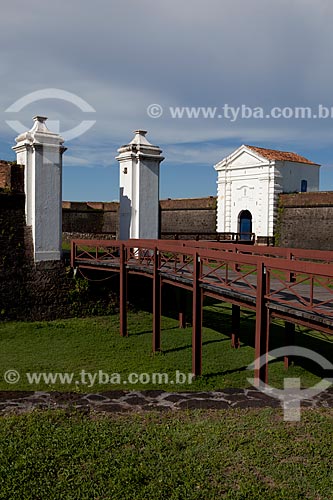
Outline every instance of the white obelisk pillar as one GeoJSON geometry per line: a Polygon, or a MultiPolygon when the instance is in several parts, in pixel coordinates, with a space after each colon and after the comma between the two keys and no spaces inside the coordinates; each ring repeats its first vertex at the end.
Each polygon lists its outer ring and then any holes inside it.
{"type": "Polygon", "coordinates": [[[119,239],[126,240],[130,238],[141,239],[157,239],[159,236],[159,171],[160,163],[165,159],[161,155],[162,152],[160,148],[149,143],[145,136],[147,132],[142,130],[136,130],[134,139],[127,145],[121,147],[118,151],[119,154],[117,158],[120,164],[120,186],[119,239]]]}
{"type": "Polygon", "coordinates": [[[25,166],[26,225],[32,227],[32,234],[34,250],[34,262],[61,260],[62,232],[62,154],[67,149],[63,147],[64,140],[60,135],[50,132],[46,126],[47,117],[35,116],[32,129],[20,135],[16,139],[17,145],[12,148],[17,153],[17,163],[25,166]]]}

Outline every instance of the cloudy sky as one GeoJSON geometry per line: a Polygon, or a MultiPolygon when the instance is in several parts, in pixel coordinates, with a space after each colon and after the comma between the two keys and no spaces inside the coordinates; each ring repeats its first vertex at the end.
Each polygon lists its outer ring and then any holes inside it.
{"type": "Polygon", "coordinates": [[[86,119],[97,122],[88,131],[78,137],[66,141],[67,151],[64,157],[63,198],[69,200],[118,200],[119,184],[118,165],[115,159],[118,148],[132,139],[134,130],[138,128],[148,130],[147,139],[162,148],[165,159],[161,166],[161,198],[216,195],[216,174],[212,166],[243,143],[297,152],[321,164],[321,189],[333,190],[333,31],[331,25],[333,6],[332,0],[193,0],[135,0],[56,0],[12,0],[2,5],[2,27],[0,33],[1,60],[0,73],[2,89],[0,96],[0,159],[15,159],[11,147],[17,134],[6,122],[17,120],[27,129],[31,127],[32,117],[37,114],[47,116],[55,128],[58,122],[61,133],[71,130],[86,119]],[[309,107],[317,116],[319,107],[332,109],[332,118],[265,118],[272,108],[309,107]],[[172,118],[172,107],[216,107],[215,117],[172,118]],[[233,121],[224,116],[225,104],[236,109],[244,106],[264,110],[265,119],[240,117],[233,121]],[[34,92],[41,97],[49,89],[57,89],[52,98],[34,100],[19,110],[10,108],[17,100],[34,92]],[[83,112],[75,99],[70,102],[63,99],[65,92],[73,94],[90,105],[83,112]],[[164,113],[159,117],[150,117],[146,109],[152,104],[159,104],[164,113]]]}

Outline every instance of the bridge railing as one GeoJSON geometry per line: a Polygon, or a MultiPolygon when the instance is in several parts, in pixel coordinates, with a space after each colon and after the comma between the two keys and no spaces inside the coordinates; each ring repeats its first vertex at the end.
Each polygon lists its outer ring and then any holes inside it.
{"type": "Polygon", "coordinates": [[[218,250],[198,249],[197,251],[200,262],[200,282],[205,284],[228,289],[252,295],[256,295],[257,283],[257,269],[259,260],[257,256],[237,254],[230,252],[222,252],[218,250]]]}
{"type": "Polygon", "coordinates": [[[221,250],[228,252],[239,254],[244,254],[261,256],[275,258],[284,258],[290,260],[299,260],[315,262],[329,263],[333,263],[333,251],[325,251],[305,249],[274,247],[265,247],[256,245],[250,246],[239,243],[231,244],[223,242],[210,241],[176,240],[161,240],[167,244],[177,244],[186,247],[192,246],[191,247],[200,249],[221,250]]]}
{"type": "Polygon", "coordinates": [[[256,256],[264,258],[285,259],[289,261],[318,262],[316,263],[333,264],[333,251],[317,251],[302,249],[270,247],[252,246],[237,244],[230,244],[207,241],[179,240],[130,240],[122,242],[115,240],[87,240],[81,239],[71,241],[71,263],[73,266],[74,260],[79,261],[88,260],[101,261],[116,260],[119,256],[117,252],[121,243],[125,246],[128,258],[143,258],[147,261],[150,252],[156,247],[164,252],[171,251],[185,254],[189,252],[189,248],[193,248],[197,249],[199,253],[205,250],[214,250],[232,254],[256,256]]]}
{"type": "Polygon", "coordinates": [[[119,262],[119,252],[120,242],[113,240],[87,240],[82,239],[78,240],[71,240],[71,266],[75,268],[75,263],[89,262],[94,263],[100,262],[107,263],[113,262],[115,263],[119,262]]]}
{"type": "Polygon", "coordinates": [[[235,243],[242,242],[246,245],[254,245],[256,237],[255,233],[249,232],[238,233],[234,232],[228,232],[218,233],[210,231],[192,231],[183,231],[179,232],[173,231],[161,231],[161,240],[186,241],[201,241],[208,240],[212,241],[221,242],[235,243]]]}
{"type": "Polygon", "coordinates": [[[266,258],[264,262],[267,275],[267,287],[265,297],[268,302],[273,302],[277,304],[286,305],[288,309],[293,308],[306,311],[318,315],[329,317],[333,317],[333,266],[326,263],[322,263],[299,261],[291,261],[272,259],[266,258]]]}
{"type": "Polygon", "coordinates": [[[313,262],[329,263],[333,263],[333,251],[326,251],[302,249],[273,247],[264,247],[255,245],[251,246],[240,244],[231,244],[219,242],[207,241],[179,240],[157,240],[135,239],[122,242],[118,240],[94,240],[76,239],[71,241],[71,251],[72,255],[76,255],[76,258],[92,257],[92,248],[95,248],[95,258],[97,259],[100,252],[106,249],[118,248],[121,242],[127,247],[141,247],[148,246],[152,248],[156,245],[162,245],[163,249],[166,246],[189,248],[190,247],[199,249],[216,250],[221,250],[232,253],[254,255],[275,258],[283,258],[289,260],[297,260],[313,262]]]}

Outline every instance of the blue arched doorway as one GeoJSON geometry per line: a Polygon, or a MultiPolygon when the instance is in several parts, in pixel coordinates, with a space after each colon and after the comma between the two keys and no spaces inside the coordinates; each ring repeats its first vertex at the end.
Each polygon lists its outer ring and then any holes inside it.
{"type": "Polygon", "coordinates": [[[242,240],[249,240],[251,239],[252,227],[252,217],[251,213],[247,210],[240,211],[238,224],[240,236],[241,241],[242,240]]]}

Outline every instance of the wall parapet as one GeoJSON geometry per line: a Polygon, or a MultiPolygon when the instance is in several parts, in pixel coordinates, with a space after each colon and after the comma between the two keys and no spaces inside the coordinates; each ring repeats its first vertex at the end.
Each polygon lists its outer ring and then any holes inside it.
{"type": "Polygon", "coordinates": [[[2,191],[20,193],[24,193],[24,165],[18,165],[13,162],[8,162],[0,159],[0,192],[2,191]]]}
{"type": "Polygon", "coordinates": [[[282,207],[289,208],[293,208],[304,207],[308,208],[315,207],[333,206],[333,191],[320,191],[316,192],[294,193],[280,195],[280,203],[282,207]]]}
{"type": "Polygon", "coordinates": [[[200,198],[168,199],[164,200],[160,200],[160,209],[163,210],[207,210],[211,209],[212,210],[216,209],[217,197],[213,196],[209,196],[211,197],[200,198]]]}

